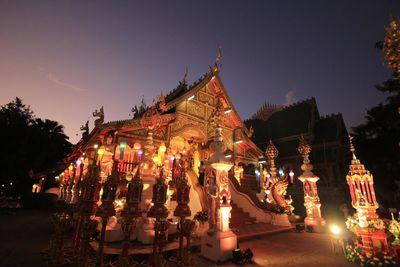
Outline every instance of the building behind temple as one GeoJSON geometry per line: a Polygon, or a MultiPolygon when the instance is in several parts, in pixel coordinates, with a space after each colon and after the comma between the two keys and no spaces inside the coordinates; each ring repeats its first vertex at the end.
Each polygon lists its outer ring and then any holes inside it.
{"type": "MultiPolygon", "coordinates": [[[[269,141],[272,140],[279,152],[277,163],[284,172],[290,172],[291,170],[295,173],[294,177],[298,177],[301,173],[302,158],[298,151],[299,140],[302,135],[308,140],[312,148],[311,157],[311,161],[314,166],[314,173],[320,177],[318,185],[322,202],[337,203],[344,200],[345,177],[347,172],[347,163],[349,159],[347,135],[348,135],[341,113],[329,115],[324,117],[320,116],[315,98],[314,97],[288,106],[265,104],[249,119],[244,122],[248,127],[252,127],[254,131],[252,139],[261,150],[265,151],[269,141]]],[[[291,194],[297,204],[302,203],[301,199],[303,195],[301,182],[295,179],[293,185],[288,188],[289,193],[291,194]]],[[[301,207],[296,207],[297,212],[305,209],[301,207]]]]}

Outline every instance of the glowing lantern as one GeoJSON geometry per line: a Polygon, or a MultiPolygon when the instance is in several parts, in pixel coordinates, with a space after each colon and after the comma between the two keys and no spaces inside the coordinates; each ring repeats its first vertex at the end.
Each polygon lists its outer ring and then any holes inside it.
{"type": "Polygon", "coordinates": [[[81,159],[79,159],[76,161],[76,165],[79,166],[80,166],[82,162],[81,159]]]}
{"type": "Polygon", "coordinates": [[[72,163],[71,163],[68,168],[70,172],[71,171],[73,170],[73,166],[72,163]]]}
{"type": "Polygon", "coordinates": [[[289,173],[290,179],[290,183],[293,184],[294,182],[294,172],[291,170],[289,173]]]}
{"type": "Polygon", "coordinates": [[[126,141],[122,141],[121,143],[120,141],[120,158],[118,159],[123,160],[124,156],[124,152],[127,144],[126,141]]]}
{"type": "Polygon", "coordinates": [[[153,162],[157,164],[160,160],[159,156],[158,155],[154,155],[153,158],[153,162]]]}
{"type": "Polygon", "coordinates": [[[105,150],[104,146],[102,146],[97,150],[97,154],[101,156],[104,155],[105,151],[105,150]]]}
{"type": "Polygon", "coordinates": [[[133,148],[136,150],[140,150],[141,148],[141,143],[139,142],[135,142],[133,148]]]}
{"type": "Polygon", "coordinates": [[[167,149],[164,143],[160,145],[159,150],[160,153],[165,153],[167,149]]]}

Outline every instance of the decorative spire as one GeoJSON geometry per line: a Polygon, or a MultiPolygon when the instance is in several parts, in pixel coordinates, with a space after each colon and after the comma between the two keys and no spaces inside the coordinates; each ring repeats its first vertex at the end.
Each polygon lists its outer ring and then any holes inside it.
{"type": "Polygon", "coordinates": [[[222,102],[218,97],[216,108],[212,113],[209,119],[209,121],[208,123],[213,127],[219,128],[224,122],[225,117],[224,116],[224,110],[222,102]]]}
{"type": "Polygon", "coordinates": [[[186,66],[185,72],[182,82],[182,84],[187,84],[188,69],[188,66],[186,66]]]}
{"type": "Polygon", "coordinates": [[[222,65],[221,63],[222,57],[222,47],[223,46],[219,45],[218,50],[217,56],[216,56],[213,70],[215,71],[213,72],[217,72],[222,65]]]}
{"type": "Polygon", "coordinates": [[[355,148],[352,141],[354,137],[349,134],[348,137],[349,137],[350,151],[352,152],[353,160],[356,160],[357,159],[355,155],[355,148]]]}
{"type": "Polygon", "coordinates": [[[270,139],[269,144],[265,152],[265,154],[270,161],[270,166],[271,178],[277,178],[277,173],[275,165],[275,157],[276,159],[278,155],[278,151],[272,142],[270,139]]]}
{"type": "Polygon", "coordinates": [[[299,143],[298,151],[303,157],[303,163],[308,164],[310,162],[309,159],[309,153],[311,152],[311,148],[310,146],[305,139],[303,135],[301,135],[299,143]]]}

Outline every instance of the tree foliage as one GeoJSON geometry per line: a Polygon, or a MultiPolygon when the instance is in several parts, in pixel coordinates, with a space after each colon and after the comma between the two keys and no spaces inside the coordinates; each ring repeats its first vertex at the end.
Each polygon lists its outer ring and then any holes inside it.
{"type": "Polygon", "coordinates": [[[400,116],[399,112],[400,102],[400,80],[392,78],[375,87],[376,89],[388,95],[385,101],[367,110],[366,121],[365,123],[353,128],[358,155],[371,171],[374,175],[376,185],[387,192],[395,190],[396,186],[394,180],[399,179],[400,171],[400,151],[399,147],[400,135],[400,116]]]}
{"type": "Polygon", "coordinates": [[[0,153],[1,170],[0,175],[1,182],[13,181],[17,181],[18,188],[21,193],[26,190],[30,190],[31,179],[28,174],[32,171],[35,173],[43,171],[54,167],[58,161],[62,160],[65,155],[69,152],[72,146],[68,141],[68,137],[63,133],[63,126],[52,120],[36,118],[30,107],[23,104],[21,99],[17,97],[12,102],[0,107],[0,140],[2,140],[2,153],[0,153]]]}

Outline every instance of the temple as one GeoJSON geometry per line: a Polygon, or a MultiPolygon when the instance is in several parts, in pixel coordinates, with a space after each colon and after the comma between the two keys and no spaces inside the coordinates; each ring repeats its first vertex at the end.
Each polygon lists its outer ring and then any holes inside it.
{"type": "MultiPolygon", "coordinates": [[[[67,167],[59,176],[60,190],[60,199],[72,205],[79,215],[76,227],[76,242],[81,242],[83,222],[90,222],[89,218],[94,215],[98,222],[97,227],[101,234],[98,250],[102,256],[104,242],[129,240],[129,233],[119,217],[135,218],[136,222],[131,238],[145,244],[156,242],[166,232],[173,234],[177,227],[183,229],[186,217],[193,219],[207,213],[205,229],[197,231],[202,240],[202,250],[219,251],[209,258],[216,262],[225,260],[231,257],[231,251],[236,248],[236,235],[231,229],[255,223],[291,228],[288,216],[294,208],[285,199],[287,178],[279,177],[269,180],[258,171],[265,159],[264,154],[251,139],[252,129],[248,129],[233,106],[219,76],[219,69],[216,64],[211,70],[191,85],[187,85],[185,77],[179,85],[165,96],[161,94],[150,106],[143,105],[132,108],[133,118],[124,120],[105,122],[105,114],[103,106],[92,114],[96,118],[94,130],[89,131],[88,123],[82,126],[82,138],[64,161],[67,167]],[[266,189],[272,193],[268,198],[261,189],[266,189]],[[216,250],[212,247],[227,248],[216,250]],[[137,188],[135,193],[129,188],[137,188]],[[165,220],[169,220],[170,224],[164,224],[165,220]]],[[[122,252],[121,260],[126,260],[126,252],[122,252]]],[[[102,262],[100,255],[97,261],[102,262]]]]}

